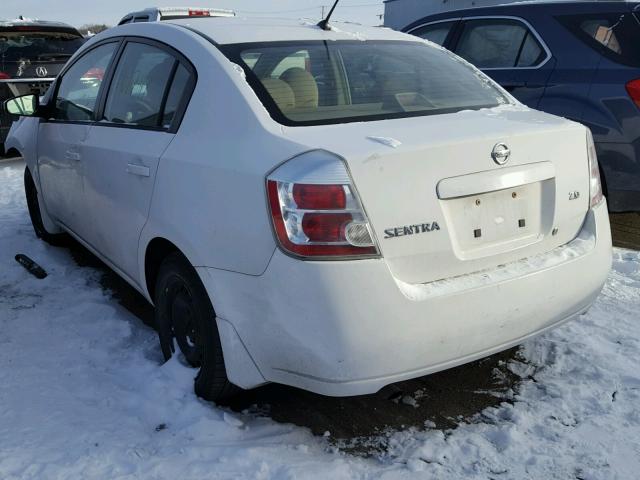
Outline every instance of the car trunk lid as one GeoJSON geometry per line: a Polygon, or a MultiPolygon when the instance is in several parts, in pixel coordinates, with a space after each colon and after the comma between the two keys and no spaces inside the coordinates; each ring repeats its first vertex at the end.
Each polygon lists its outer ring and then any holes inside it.
{"type": "Polygon", "coordinates": [[[474,272],[551,250],[570,241],[578,234],[588,208],[589,196],[589,177],[584,127],[562,119],[520,107],[507,106],[493,109],[385,121],[287,129],[287,135],[312,148],[322,148],[340,155],[345,159],[369,219],[384,260],[395,277],[407,283],[423,283],[474,272]],[[509,158],[502,166],[491,157],[495,147],[501,144],[510,150],[509,158]]]}

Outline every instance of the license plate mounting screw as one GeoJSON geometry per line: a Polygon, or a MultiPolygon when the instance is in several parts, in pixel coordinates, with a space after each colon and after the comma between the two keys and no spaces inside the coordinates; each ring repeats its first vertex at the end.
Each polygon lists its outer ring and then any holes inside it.
{"type": "Polygon", "coordinates": [[[514,198],[514,200],[517,196],[517,192],[512,192],[512,198],[514,198]]]}
{"type": "Polygon", "coordinates": [[[481,200],[480,199],[476,199],[475,204],[477,205],[475,206],[480,206],[481,202],[481,200]]]}

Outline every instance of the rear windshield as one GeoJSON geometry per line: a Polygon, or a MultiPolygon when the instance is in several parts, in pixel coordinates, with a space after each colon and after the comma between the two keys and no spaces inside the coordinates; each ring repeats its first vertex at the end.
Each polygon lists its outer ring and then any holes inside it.
{"type": "Polygon", "coordinates": [[[422,42],[392,41],[316,41],[312,42],[285,42],[230,45],[220,47],[230,60],[242,66],[247,74],[247,79],[275,120],[286,125],[313,125],[419,116],[498,106],[509,102],[487,77],[450,53],[422,42]]]}
{"type": "Polygon", "coordinates": [[[63,31],[40,31],[34,30],[6,31],[0,30],[0,62],[4,63],[27,62],[55,60],[65,60],[72,56],[75,52],[84,42],[83,38],[77,34],[63,31]]]}
{"type": "Polygon", "coordinates": [[[557,17],[561,22],[581,40],[615,62],[636,67],[640,66],[640,25],[637,14],[629,12],[617,12],[615,13],[603,13],[583,15],[573,15],[557,17]]]}

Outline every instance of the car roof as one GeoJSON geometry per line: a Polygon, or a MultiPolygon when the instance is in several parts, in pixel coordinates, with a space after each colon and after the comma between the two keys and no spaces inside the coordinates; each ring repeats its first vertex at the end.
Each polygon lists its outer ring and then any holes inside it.
{"type": "Polygon", "coordinates": [[[76,28],[68,24],[62,22],[41,20],[35,19],[23,19],[6,20],[0,19],[0,28],[5,27],[44,27],[50,29],[72,30],[77,32],[76,28]]]}
{"type": "Polygon", "coordinates": [[[241,17],[213,17],[199,20],[184,19],[168,20],[162,23],[178,25],[189,28],[202,34],[219,44],[229,44],[263,42],[326,40],[330,41],[341,40],[414,40],[416,39],[384,27],[368,27],[353,23],[339,22],[330,22],[331,29],[327,31],[320,28],[311,21],[275,18],[241,17]]]}

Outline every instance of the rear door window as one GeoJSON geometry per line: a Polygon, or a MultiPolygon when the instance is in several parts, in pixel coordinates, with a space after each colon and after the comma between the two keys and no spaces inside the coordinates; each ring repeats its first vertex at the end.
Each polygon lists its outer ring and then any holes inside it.
{"type": "Polygon", "coordinates": [[[186,67],[180,64],[175,73],[173,81],[168,93],[161,124],[165,128],[170,128],[174,120],[179,113],[185,96],[190,93],[193,80],[193,77],[186,67]]]}
{"type": "Polygon", "coordinates": [[[557,19],[584,43],[597,50],[615,62],[636,67],[640,66],[640,44],[638,40],[640,36],[640,25],[635,14],[629,12],[621,13],[561,16],[557,19]]]}
{"type": "Polygon", "coordinates": [[[513,68],[534,67],[540,65],[545,59],[546,53],[542,46],[535,36],[523,22],[513,19],[480,19],[466,21],[460,38],[455,49],[457,54],[479,68],[513,68]]]}
{"type": "Polygon", "coordinates": [[[411,34],[443,46],[450,32],[456,21],[448,21],[446,22],[440,22],[424,26],[411,31],[411,34]]]}
{"type": "Polygon", "coordinates": [[[174,56],[156,47],[142,43],[130,42],[126,47],[117,67],[109,92],[103,118],[109,122],[148,127],[160,126],[163,105],[177,60],[174,56]]]}

